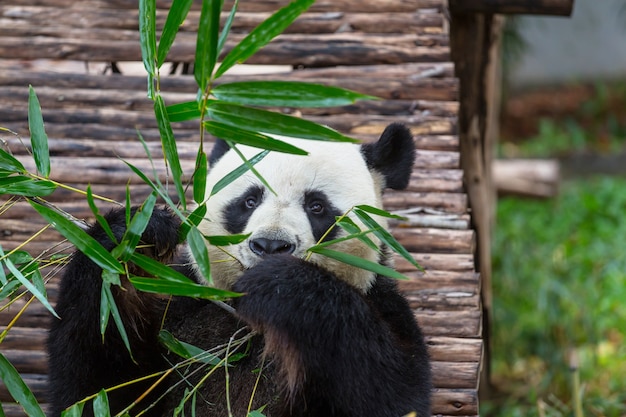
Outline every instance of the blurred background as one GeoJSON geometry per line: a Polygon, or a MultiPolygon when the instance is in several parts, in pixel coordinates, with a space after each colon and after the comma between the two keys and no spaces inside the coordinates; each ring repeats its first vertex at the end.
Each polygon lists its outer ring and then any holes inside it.
{"type": "MultiPolygon", "coordinates": [[[[626,0],[575,0],[573,16],[569,18],[523,16],[507,19],[503,44],[504,80],[500,141],[497,152],[504,171],[515,162],[534,174],[520,189],[501,193],[498,203],[493,250],[492,385],[489,399],[481,401],[481,415],[493,416],[626,416],[626,22],[626,0]]],[[[520,168],[506,175],[519,176],[520,168]]]]}

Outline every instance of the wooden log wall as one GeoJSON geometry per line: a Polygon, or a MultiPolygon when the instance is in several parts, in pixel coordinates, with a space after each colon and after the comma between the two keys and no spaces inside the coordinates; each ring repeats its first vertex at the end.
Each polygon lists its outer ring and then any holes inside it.
{"type": "MultiPolygon", "coordinates": [[[[417,150],[417,159],[408,191],[387,193],[385,208],[403,213],[408,220],[392,224],[394,234],[426,269],[421,273],[399,259],[397,267],[411,278],[400,284],[426,334],[434,369],[433,416],[478,416],[478,385],[483,353],[481,295],[481,276],[477,273],[475,251],[477,240],[466,192],[459,138],[459,83],[451,57],[445,0],[332,0],[320,0],[283,35],[249,61],[258,65],[288,65],[291,70],[269,75],[225,75],[221,82],[245,79],[278,79],[301,80],[341,86],[382,98],[339,108],[301,110],[302,116],[330,126],[365,141],[375,140],[389,122],[405,122],[412,130],[417,150]]],[[[35,167],[23,142],[28,143],[27,112],[28,84],[34,85],[40,100],[50,142],[53,179],[84,191],[89,183],[95,193],[123,202],[126,184],[130,184],[134,201],[144,199],[150,190],[127,169],[120,157],[150,174],[153,170],[136,135],[138,129],[147,142],[160,179],[167,180],[167,171],[162,165],[158,131],[145,90],[146,80],[141,74],[105,75],[91,70],[97,62],[140,62],[137,28],[136,0],[5,0],[0,7],[0,125],[20,134],[21,138],[2,131],[0,136],[29,170],[35,167]]],[[[45,330],[52,317],[43,306],[22,296],[8,306],[0,306],[0,326],[12,326],[0,349],[15,365],[37,397],[45,404],[47,363],[44,352],[45,330]],[[14,324],[10,321],[25,306],[25,311],[14,324]]],[[[22,201],[17,201],[0,216],[0,244],[6,252],[38,234],[26,247],[32,254],[43,253],[45,258],[72,251],[69,245],[22,201]]],[[[241,1],[230,46],[270,13],[288,2],[284,0],[241,1]]],[[[197,147],[198,128],[193,122],[174,125],[179,152],[186,175],[191,173],[197,147]]],[[[194,99],[197,88],[192,76],[164,76],[161,85],[167,103],[194,99]]],[[[169,58],[181,62],[191,62],[195,48],[194,32],[199,11],[195,4],[169,58]]],[[[93,220],[83,196],[61,188],[48,200],[80,219],[93,220]]],[[[56,299],[60,266],[52,265],[45,269],[50,300],[56,299]]],[[[0,400],[8,417],[24,416],[0,382],[0,400]]],[[[158,1],[160,23],[169,1],[158,1]]],[[[279,110],[297,114],[292,108],[279,110]]]]}

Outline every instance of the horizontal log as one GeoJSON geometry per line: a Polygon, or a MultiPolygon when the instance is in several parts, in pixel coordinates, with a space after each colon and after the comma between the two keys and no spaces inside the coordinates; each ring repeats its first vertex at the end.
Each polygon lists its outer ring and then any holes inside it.
{"type": "Polygon", "coordinates": [[[456,289],[448,291],[440,291],[442,290],[428,292],[422,291],[418,293],[408,292],[404,293],[409,305],[413,309],[422,309],[450,311],[457,310],[466,310],[471,308],[480,309],[480,295],[476,290],[476,286],[466,291],[461,291],[456,289]]]}
{"type": "MultiPolygon", "coordinates": [[[[391,12],[371,13],[320,12],[304,13],[282,33],[306,33],[310,34],[355,31],[371,33],[434,33],[443,31],[444,17],[439,13],[421,13],[418,9],[417,13],[395,13],[391,12]]],[[[0,16],[5,16],[0,21],[3,25],[2,32],[10,34],[11,30],[50,26],[51,21],[56,27],[75,28],[111,29],[133,31],[138,31],[138,10],[130,10],[123,13],[115,9],[63,8],[28,6],[2,5],[0,9],[0,16]]],[[[270,12],[239,12],[231,27],[231,33],[247,33],[270,16],[270,12]]],[[[186,20],[179,29],[179,33],[186,32],[197,32],[200,11],[193,10],[188,13],[186,20]]],[[[161,31],[165,23],[166,13],[158,13],[156,20],[157,31],[161,31]]],[[[221,16],[221,27],[225,22],[229,13],[224,11],[221,16]]]]}
{"type": "MultiPolygon", "coordinates": [[[[154,114],[145,112],[128,111],[112,109],[74,109],[70,112],[65,109],[44,109],[43,116],[49,137],[98,139],[100,136],[118,140],[122,137],[137,140],[137,129],[149,140],[155,140],[159,138],[154,114]]],[[[380,135],[386,126],[395,122],[402,122],[409,127],[414,135],[423,135],[452,134],[456,129],[456,118],[437,117],[426,115],[413,115],[400,118],[395,116],[343,114],[341,115],[317,116],[306,117],[308,120],[327,125],[343,133],[357,137],[361,135],[380,135]]],[[[8,109],[1,112],[4,125],[17,132],[27,132],[27,120],[23,110],[8,109]]],[[[173,123],[172,127],[177,138],[182,134],[184,138],[197,140],[198,127],[196,120],[182,123],[173,123]]],[[[458,153],[457,158],[441,168],[458,168],[458,153]]],[[[424,155],[418,155],[418,159],[430,155],[427,150],[424,155]]]]}
{"type": "Polygon", "coordinates": [[[459,151],[459,143],[458,136],[454,135],[418,135],[414,137],[417,149],[431,150],[454,151],[459,151]]]}
{"type": "Polygon", "coordinates": [[[419,310],[415,312],[415,316],[425,335],[438,336],[463,337],[469,337],[476,338],[481,337],[482,331],[481,310],[475,310],[439,311],[419,310]]]}
{"type": "Polygon", "coordinates": [[[445,253],[468,254],[473,254],[475,249],[475,234],[473,230],[444,230],[431,228],[427,229],[419,228],[396,228],[391,230],[398,241],[406,247],[410,252],[433,253],[445,253]]]}
{"type": "Polygon", "coordinates": [[[455,13],[478,13],[501,14],[528,14],[547,15],[570,16],[572,12],[574,0],[472,0],[449,0],[450,10],[455,13]]]}
{"type": "MultiPolygon", "coordinates": [[[[320,79],[307,79],[302,81],[312,83],[337,86],[358,92],[365,93],[384,99],[375,101],[361,101],[348,106],[326,108],[296,109],[301,115],[323,115],[337,113],[397,115],[416,115],[446,117],[456,117],[458,110],[458,103],[454,101],[458,96],[458,82],[451,78],[438,79],[429,78],[412,81],[407,81],[392,79],[373,78],[355,71],[351,79],[335,79],[331,81],[320,79]]],[[[34,83],[42,109],[65,108],[75,109],[85,106],[97,108],[109,108],[127,111],[143,111],[152,113],[153,103],[146,96],[145,89],[131,90],[64,87],[58,88],[34,83]]],[[[0,98],[15,109],[25,108],[28,101],[28,88],[24,85],[6,86],[0,90],[0,98]]],[[[163,90],[163,96],[166,103],[171,104],[194,100],[196,94],[171,92],[163,90]]],[[[289,75],[277,75],[273,78],[285,81],[297,80],[289,75]]]]}
{"type": "Polygon", "coordinates": [[[2,353],[5,357],[16,369],[20,373],[37,373],[42,374],[47,373],[48,369],[47,358],[47,353],[43,350],[21,350],[5,349],[3,348],[2,353]]]}
{"type": "MultiPolygon", "coordinates": [[[[90,139],[71,139],[49,138],[48,144],[50,155],[55,158],[89,159],[93,157],[100,158],[148,159],[144,146],[138,139],[131,141],[119,141],[113,140],[105,141],[90,139]]],[[[29,142],[25,148],[23,139],[14,138],[7,138],[6,142],[13,155],[24,163],[29,164],[31,148],[29,142]]],[[[178,141],[176,146],[180,160],[195,160],[198,151],[199,141],[195,142],[178,141]]],[[[146,145],[153,160],[158,161],[163,157],[162,147],[160,141],[146,141],[146,145]]],[[[205,150],[212,148],[212,144],[207,144],[205,150]]]]}
{"type": "MultiPolygon", "coordinates": [[[[2,342],[2,351],[7,350],[44,350],[47,336],[47,328],[16,327],[12,327],[6,334],[6,335],[2,342]]],[[[6,326],[0,326],[0,332],[4,332],[6,330],[6,326]]]]}
{"type": "Polygon", "coordinates": [[[418,192],[389,192],[384,194],[384,208],[390,211],[417,208],[428,208],[436,210],[446,214],[450,213],[461,214],[467,213],[467,195],[459,193],[418,192]]]}
{"type": "Polygon", "coordinates": [[[422,292],[426,294],[439,291],[444,292],[452,292],[456,291],[461,292],[475,292],[479,287],[479,274],[473,271],[461,270],[435,269],[425,269],[425,271],[403,271],[408,278],[407,280],[398,280],[398,288],[405,294],[418,294],[422,292]]]}
{"type": "MultiPolygon", "coordinates": [[[[418,80],[428,78],[436,79],[447,78],[455,79],[454,66],[449,62],[441,63],[408,63],[393,65],[386,65],[340,66],[325,68],[307,68],[290,71],[276,71],[264,74],[247,74],[227,73],[219,78],[219,83],[225,83],[249,80],[264,80],[288,77],[309,82],[313,79],[322,80],[326,83],[331,83],[335,80],[347,80],[355,78],[355,74],[362,73],[364,78],[382,79],[418,80]]],[[[0,73],[0,85],[26,86],[30,83],[34,85],[52,85],[58,88],[84,88],[145,91],[146,85],[145,76],[132,75],[116,76],[103,76],[99,74],[82,73],[54,73],[42,71],[25,71],[13,69],[9,66],[0,73]]],[[[161,75],[161,87],[164,92],[171,91],[184,92],[195,94],[198,87],[193,76],[173,76],[161,75]]],[[[82,67],[83,62],[75,62],[76,67],[82,67]]],[[[7,61],[19,64],[21,61],[7,61]]]]}
{"type": "MultiPolygon", "coordinates": [[[[472,255],[468,254],[451,254],[411,253],[411,254],[421,267],[428,271],[434,270],[468,272],[474,270],[474,260],[472,255]]],[[[395,261],[395,268],[401,272],[415,271],[415,267],[398,255],[394,257],[395,261]]]]}
{"type": "MultiPolygon", "coordinates": [[[[402,220],[392,220],[389,224],[393,227],[400,227],[405,228],[414,227],[464,230],[469,228],[470,224],[470,218],[469,214],[449,214],[445,213],[441,214],[406,214],[413,210],[409,209],[396,211],[393,213],[401,215],[406,219],[402,220]]],[[[422,212],[423,208],[422,208],[415,209],[422,212]]]]}
{"type": "Polygon", "coordinates": [[[477,389],[478,387],[479,362],[442,362],[434,361],[431,363],[433,379],[433,386],[437,388],[462,388],[477,389]]]}
{"type": "MultiPolygon", "coordinates": [[[[438,9],[446,5],[444,0],[404,0],[400,2],[393,0],[381,0],[377,2],[364,2],[356,0],[320,0],[315,2],[309,10],[313,12],[344,11],[349,10],[355,12],[377,13],[384,12],[413,12],[417,9],[438,9]]],[[[136,0],[86,0],[79,3],[87,9],[113,9],[134,10],[138,7],[136,0]]],[[[289,4],[289,0],[263,0],[252,2],[241,2],[238,7],[239,12],[272,12],[289,4]]],[[[32,6],[61,7],[69,8],[76,6],[76,2],[71,0],[10,0],[11,3],[21,6],[27,5],[32,6]]],[[[171,6],[171,0],[157,0],[156,5],[159,10],[168,10],[171,6]]],[[[192,5],[192,10],[199,10],[201,2],[196,0],[192,5]]],[[[227,0],[223,9],[228,10],[232,7],[233,1],[227,0]]]]}
{"type": "Polygon", "coordinates": [[[466,338],[442,337],[426,336],[426,340],[431,360],[443,362],[466,362],[479,363],[483,355],[483,343],[482,339],[466,338]]]}
{"type": "Polygon", "coordinates": [[[544,198],[550,198],[556,196],[558,192],[560,183],[560,165],[558,160],[534,159],[503,159],[499,160],[494,160],[492,166],[493,179],[498,193],[502,195],[515,195],[527,197],[544,198]]]}
{"type": "MultiPolygon", "coordinates": [[[[459,169],[413,169],[407,191],[416,192],[439,191],[443,192],[458,193],[463,192],[463,171],[459,169]]],[[[418,148],[417,153],[422,153],[425,149],[420,148],[418,143],[418,148]]]]}
{"type": "MultiPolygon", "coordinates": [[[[460,165],[460,156],[459,152],[424,150],[420,149],[416,154],[414,166],[419,169],[428,169],[432,170],[437,169],[459,169],[460,165]]],[[[415,133],[416,128],[411,125],[411,131],[415,133]]],[[[421,125],[418,130],[422,128],[421,125]]]]}
{"type": "MultiPolygon", "coordinates": [[[[446,62],[451,59],[448,45],[438,45],[416,35],[397,35],[390,39],[382,36],[364,35],[357,36],[349,34],[318,35],[313,39],[304,35],[281,35],[246,61],[250,64],[263,65],[291,65],[295,67],[322,67],[340,65],[396,64],[411,62],[446,62]]],[[[62,28],[63,38],[49,36],[19,36],[15,33],[0,35],[0,56],[7,56],[13,59],[54,59],[99,62],[124,61],[142,61],[139,40],[114,40],[121,34],[111,31],[78,29],[68,30],[62,28]],[[101,42],[109,37],[113,38],[109,41],[101,42]]],[[[193,62],[195,54],[195,37],[190,37],[187,43],[181,40],[173,45],[168,56],[170,60],[178,62],[193,62]]],[[[224,49],[224,55],[235,45],[234,41],[228,41],[224,49]]],[[[131,32],[128,37],[138,36],[137,32],[131,32]]]]}
{"type": "Polygon", "coordinates": [[[442,416],[478,416],[478,394],[476,389],[444,389],[442,388],[433,390],[431,411],[433,415],[442,416]]]}

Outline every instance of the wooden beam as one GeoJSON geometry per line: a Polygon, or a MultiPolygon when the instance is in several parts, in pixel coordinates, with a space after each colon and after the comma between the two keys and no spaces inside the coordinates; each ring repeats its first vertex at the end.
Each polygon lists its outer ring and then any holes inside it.
{"type": "Polygon", "coordinates": [[[457,13],[477,13],[500,14],[528,14],[547,15],[570,16],[573,8],[573,4],[574,0],[449,0],[449,6],[452,12],[457,13]]]}

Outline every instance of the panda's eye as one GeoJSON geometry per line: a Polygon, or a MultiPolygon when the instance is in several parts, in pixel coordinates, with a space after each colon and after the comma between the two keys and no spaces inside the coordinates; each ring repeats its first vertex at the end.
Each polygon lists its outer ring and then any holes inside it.
{"type": "Polygon", "coordinates": [[[244,202],[246,208],[249,209],[253,209],[257,207],[257,198],[252,196],[250,196],[246,198],[244,202]]]}
{"type": "Polygon", "coordinates": [[[324,208],[323,204],[318,201],[314,201],[316,202],[311,203],[308,208],[311,213],[318,215],[323,213],[324,212],[324,208]]]}

